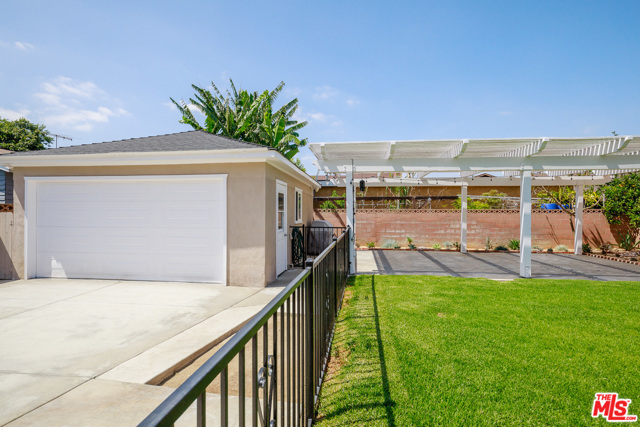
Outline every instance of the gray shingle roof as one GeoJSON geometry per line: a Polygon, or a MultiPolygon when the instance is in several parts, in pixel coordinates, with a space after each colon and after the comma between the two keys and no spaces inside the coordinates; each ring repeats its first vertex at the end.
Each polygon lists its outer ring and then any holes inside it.
{"type": "Polygon", "coordinates": [[[178,133],[98,143],[79,145],[27,152],[15,152],[11,154],[6,154],[2,157],[21,156],[99,154],[115,153],[191,151],[218,150],[243,149],[262,149],[271,148],[253,143],[236,140],[228,137],[213,134],[199,130],[193,130],[178,133]]]}

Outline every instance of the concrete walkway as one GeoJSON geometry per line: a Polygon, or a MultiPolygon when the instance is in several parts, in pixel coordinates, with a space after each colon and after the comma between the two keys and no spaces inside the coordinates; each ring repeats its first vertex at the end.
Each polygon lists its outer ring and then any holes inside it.
{"type": "Polygon", "coordinates": [[[73,280],[38,279],[0,283],[0,425],[135,425],[172,392],[170,388],[152,386],[199,356],[235,332],[280,292],[287,279],[266,288],[243,288],[197,283],[140,282],[106,280],[73,280]]]}
{"type": "MultiPolygon", "coordinates": [[[[475,278],[479,277],[502,280],[519,278],[519,253],[471,252],[466,254],[444,251],[391,251],[373,250],[373,251],[357,251],[357,261],[358,273],[369,274],[436,275],[475,278]]],[[[615,281],[640,281],[640,266],[579,255],[561,254],[533,253],[532,258],[532,278],[590,280],[615,281]]]]}

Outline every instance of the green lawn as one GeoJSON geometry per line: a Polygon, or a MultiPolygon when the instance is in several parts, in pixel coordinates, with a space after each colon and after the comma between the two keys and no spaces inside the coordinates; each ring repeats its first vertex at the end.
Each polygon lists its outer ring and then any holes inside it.
{"type": "Polygon", "coordinates": [[[329,370],[321,392],[318,419],[319,425],[572,425],[608,424],[601,418],[593,420],[590,413],[595,393],[609,391],[631,400],[629,414],[640,415],[640,282],[609,282],[520,279],[512,282],[429,276],[357,276],[350,281],[336,331],[329,370]]]}

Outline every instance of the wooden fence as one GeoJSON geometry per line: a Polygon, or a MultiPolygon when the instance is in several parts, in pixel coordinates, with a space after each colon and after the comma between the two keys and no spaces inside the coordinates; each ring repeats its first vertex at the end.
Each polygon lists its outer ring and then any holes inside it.
{"type": "Polygon", "coordinates": [[[14,251],[13,238],[13,230],[14,220],[13,205],[1,204],[0,209],[0,280],[14,279],[18,278],[17,272],[12,261],[11,255],[14,251]]]}

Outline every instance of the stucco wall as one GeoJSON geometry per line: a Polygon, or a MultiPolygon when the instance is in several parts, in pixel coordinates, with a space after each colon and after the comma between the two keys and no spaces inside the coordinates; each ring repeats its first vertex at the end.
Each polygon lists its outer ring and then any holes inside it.
{"type": "MultiPolygon", "coordinates": [[[[460,223],[461,219],[459,211],[381,211],[368,210],[356,212],[356,242],[363,246],[372,241],[379,246],[386,239],[393,239],[402,246],[407,247],[407,236],[411,237],[417,246],[431,247],[436,243],[441,244],[446,241],[453,243],[460,241],[460,223]]],[[[468,248],[484,248],[484,240],[487,236],[496,244],[504,245],[511,239],[519,239],[519,211],[507,212],[502,211],[494,212],[468,210],[468,248]]],[[[547,212],[535,210],[532,215],[532,244],[545,249],[563,244],[570,248],[574,247],[574,234],[571,216],[560,211],[547,212]]],[[[623,230],[625,226],[611,226],[600,211],[585,211],[583,218],[583,241],[590,244],[593,248],[597,248],[603,243],[615,243],[617,234],[623,230]]],[[[316,218],[330,221],[334,226],[345,226],[345,211],[337,211],[315,210],[316,218]]]]}
{"type": "Polygon", "coordinates": [[[287,185],[287,266],[291,265],[291,236],[290,227],[296,225],[295,220],[295,189],[297,188],[303,191],[303,204],[302,208],[303,218],[303,223],[309,226],[313,219],[314,215],[313,210],[313,187],[306,182],[292,177],[289,175],[270,165],[267,165],[265,183],[266,187],[265,196],[265,206],[267,207],[266,218],[265,240],[266,244],[266,255],[265,272],[268,283],[276,279],[276,261],[275,242],[277,222],[276,224],[276,180],[284,181],[287,185]]]}
{"type": "Polygon", "coordinates": [[[228,285],[262,287],[268,282],[263,265],[270,262],[265,251],[265,223],[265,204],[258,201],[265,200],[265,173],[267,166],[263,163],[245,163],[241,164],[147,166],[90,167],[28,168],[14,168],[14,237],[13,242],[15,255],[13,259],[14,268],[20,278],[24,278],[24,202],[25,176],[73,176],[154,175],[219,174],[227,174],[227,244],[228,248],[227,267],[228,285]]]}

